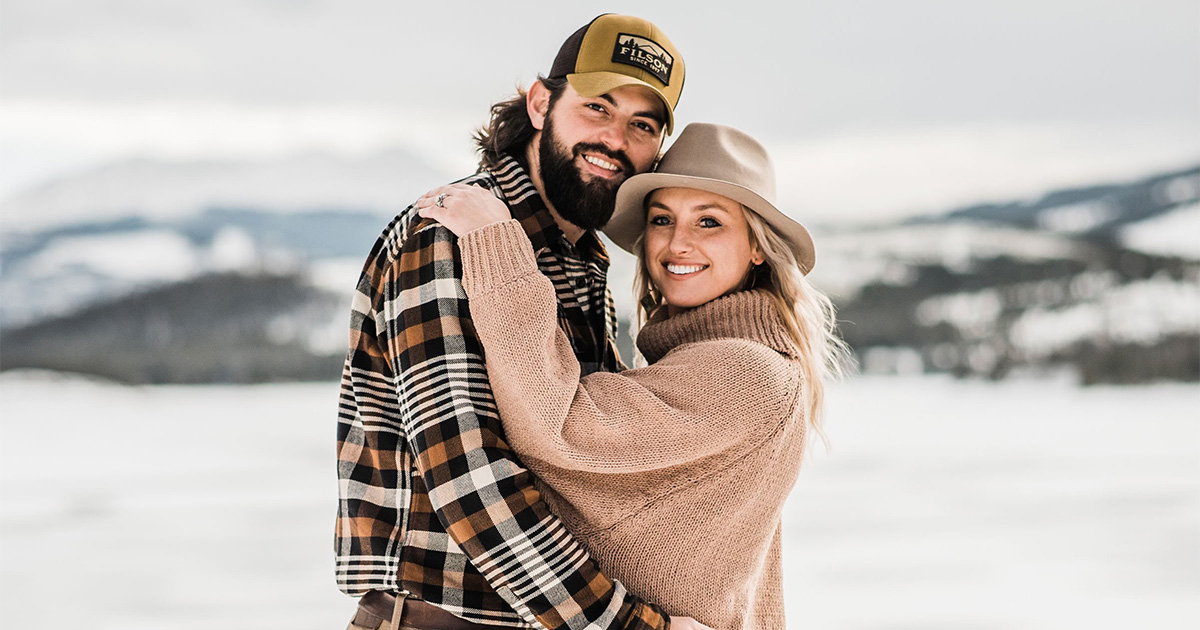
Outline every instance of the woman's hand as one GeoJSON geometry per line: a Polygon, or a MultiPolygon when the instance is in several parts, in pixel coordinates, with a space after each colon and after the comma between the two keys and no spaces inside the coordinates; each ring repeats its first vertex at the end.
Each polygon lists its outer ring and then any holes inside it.
{"type": "Polygon", "coordinates": [[[714,630],[690,617],[674,616],[670,616],[670,629],[673,630],[714,630]]]}
{"type": "Polygon", "coordinates": [[[433,189],[417,200],[416,204],[420,217],[434,219],[460,237],[476,229],[512,218],[508,207],[489,190],[481,187],[462,184],[454,184],[433,189]]]}

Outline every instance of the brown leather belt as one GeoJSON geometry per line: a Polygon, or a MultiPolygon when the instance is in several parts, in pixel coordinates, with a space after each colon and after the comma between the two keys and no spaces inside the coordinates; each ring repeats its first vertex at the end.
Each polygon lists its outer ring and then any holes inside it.
{"type": "Polygon", "coordinates": [[[370,630],[378,630],[384,622],[391,623],[396,617],[396,606],[401,606],[398,626],[390,630],[496,630],[496,627],[470,622],[454,615],[432,604],[409,597],[399,597],[383,591],[373,590],[364,595],[360,600],[356,616],[347,630],[365,629],[370,630]]]}

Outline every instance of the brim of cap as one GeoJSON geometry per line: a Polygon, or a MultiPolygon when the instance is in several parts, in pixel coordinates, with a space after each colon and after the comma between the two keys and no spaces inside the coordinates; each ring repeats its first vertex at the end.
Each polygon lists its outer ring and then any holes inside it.
{"type": "Polygon", "coordinates": [[[667,116],[666,125],[666,134],[670,136],[673,132],[674,117],[672,104],[661,90],[646,82],[634,77],[613,72],[603,71],[592,72],[567,74],[566,77],[572,88],[582,96],[590,98],[602,95],[620,87],[628,85],[635,85],[644,87],[650,90],[663,102],[667,116]]]}
{"type": "Polygon", "coordinates": [[[612,241],[626,251],[637,255],[634,246],[644,230],[646,221],[645,198],[654,190],[673,187],[697,189],[721,195],[743,204],[758,215],[787,240],[803,273],[808,274],[815,265],[816,259],[814,242],[808,230],[800,223],[783,213],[771,203],[750,189],[724,181],[700,177],[663,173],[642,173],[629,179],[620,186],[616,199],[614,213],[603,231],[612,241]]]}

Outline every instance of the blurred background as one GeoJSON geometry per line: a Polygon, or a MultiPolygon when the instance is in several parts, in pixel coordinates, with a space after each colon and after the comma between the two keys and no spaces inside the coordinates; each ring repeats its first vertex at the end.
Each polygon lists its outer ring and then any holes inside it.
{"type": "MultiPolygon", "coordinates": [[[[831,391],[827,420],[831,448],[815,447],[787,508],[785,551],[789,628],[1196,628],[1200,621],[1200,229],[1200,6],[1194,0],[802,1],[782,6],[764,2],[544,3],[230,0],[0,0],[0,625],[45,628],[341,628],[354,608],[332,579],[335,405],[352,289],[366,253],[390,218],[426,190],[475,171],[471,132],[485,121],[488,107],[546,71],[562,40],[601,11],[638,14],[662,26],[686,59],[688,76],[676,120],[721,122],[763,140],[777,161],[781,206],[813,231],[819,257],[812,279],[833,296],[861,371],[831,391]]],[[[622,317],[632,316],[632,259],[614,247],[611,284],[622,317]]],[[[632,347],[628,318],[621,325],[626,356],[632,347]]]]}

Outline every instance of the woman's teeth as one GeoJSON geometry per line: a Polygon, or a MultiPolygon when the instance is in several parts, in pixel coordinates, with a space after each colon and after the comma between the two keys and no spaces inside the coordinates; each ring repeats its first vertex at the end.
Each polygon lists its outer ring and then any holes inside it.
{"type": "Polygon", "coordinates": [[[697,272],[702,270],[707,267],[704,265],[680,265],[668,264],[666,267],[669,273],[680,275],[685,275],[697,272]]]}

